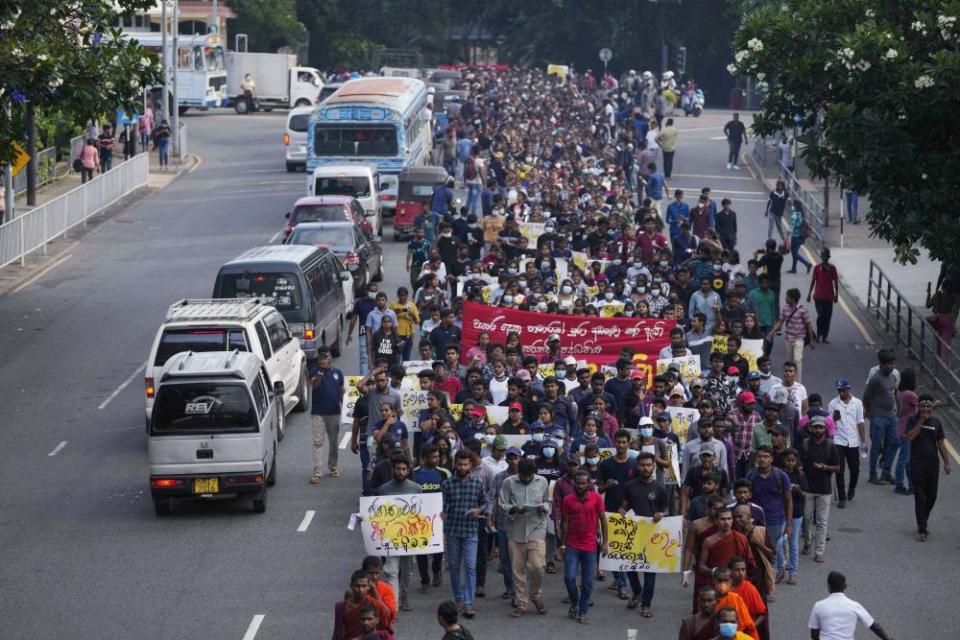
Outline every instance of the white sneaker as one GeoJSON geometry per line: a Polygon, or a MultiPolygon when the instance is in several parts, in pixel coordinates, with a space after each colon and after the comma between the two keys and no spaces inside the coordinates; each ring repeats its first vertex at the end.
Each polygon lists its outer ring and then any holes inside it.
{"type": "Polygon", "coordinates": [[[733,167],[734,170],[739,170],[741,166],[734,164],[733,167]]]}
{"type": "Polygon", "coordinates": [[[726,167],[728,171],[729,170],[732,168],[732,164],[731,163],[727,163],[726,167]]]}

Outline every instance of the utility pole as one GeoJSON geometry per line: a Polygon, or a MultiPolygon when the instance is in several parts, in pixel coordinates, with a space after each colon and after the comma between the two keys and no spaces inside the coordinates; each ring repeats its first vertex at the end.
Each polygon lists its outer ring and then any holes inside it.
{"type": "Polygon", "coordinates": [[[218,9],[218,0],[212,0],[212,14],[211,18],[212,22],[211,25],[208,25],[208,32],[213,33],[219,34],[218,9]]]}
{"type": "MultiPolygon", "coordinates": [[[[7,222],[14,219],[15,211],[15,193],[11,163],[7,162],[4,166],[4,171],[3,175],[5,194],[5,210],[3,218],[0,222],[7,222]]],[[[10,122],[12,115],[9,98],[5,101],[4,108],[6,119],[10,122]]]]}
{"type": "MultiPolygon", "coordinates": [[[[173,104],[171,109],[172,121],[172,130],[173,154],[179,161],[183,161],[180,157],[179,118],[177,70],[174,70],[172,83],[173,87],[172,98],[173,96],[173,104]]],[[[178,8],[179,0],[174,0],[173,9],[173,42],[174,60],[178,65],[178,34],[179,30],[178,19],[178,8]]]]}
{"type": "Polygon", "coordinates": [[[36,126],[35,125],[35,107],[32,100],[28,100],[26,104],[26,116],[25,121],[27,137],[27,147],[26,151],[30,158],[26,167],[27,175],[27,206],[36,206],[37,174],[36,126]]]}
{"type": "MultiPolygon", "coordinates": [[[[162,62],[164,73],[161,108],[165,118],[169,118],[169,92],[168,83],[170,79],[170,55],[168,55],[167,40],[168,23],[167,18],[167,0],[161,0],[161,36],[162,62]]],[[[176,61],[176,55],[172,56],[176,61]]]]}

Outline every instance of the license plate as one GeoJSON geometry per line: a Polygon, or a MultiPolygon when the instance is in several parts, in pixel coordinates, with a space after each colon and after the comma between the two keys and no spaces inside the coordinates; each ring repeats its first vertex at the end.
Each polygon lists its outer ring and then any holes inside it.
{"type": "Polygon", "coordinates": [[[219,479],[215,477],[213,478],[198,478],[194,480],[194,485],[193,489],[195,494],[213,494],[219,492],[219,479]]]}

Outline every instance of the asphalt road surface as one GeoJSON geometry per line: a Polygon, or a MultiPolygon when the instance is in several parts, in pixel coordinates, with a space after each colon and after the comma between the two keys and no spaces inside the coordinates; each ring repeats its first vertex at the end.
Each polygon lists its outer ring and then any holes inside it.
{"type": "MultiPolygon", "coordinates": [[[[0,299],[0,637],[12,639],[304,639],[330,635],[334,608],[364,553],[359,533],[345,530],[349,514],[357,509],[359,464],[345,449],[342,477],[311,486],[309,419],[293,414],[278,458],[279,479],[266,514],[251,514],[248,503],[226,502],[181,505],[170,518],[156,519],[148,493],[141,366],[168,304],[182,297],[208,297],[219,265],[249,247],[270,242],[283,225],[282,214],[304,190],[304,175],[285,173],[280,143],[284,115],[188,114],[192,149],[204,159],[199,169],[123,211],[71,249],[73,257],[25,289],[0,299]]],[[[774,638],[805,638],[810,606],[826,594],[826,573],[834,568],[848,574],[849,596],[863,603],[895,638],[956,639],[960,616],[956,603],[960,520],[956,475],[943,478],[927,544],[913,542],[913,500],[865,483],[864,472],[857,498],[845,511],[832,510],[826,564],[801,556],[798,586],[781,586],[771,612],[774,638]]],[[[676,574],[659,577],[652,619],[644,620],[599,582],[587,630],[566,619],[561,574],[546,576],[547,616],[511,620],[495,564],[489,565],[486,598],[478,601],[478,618],[466,623],[478,639],[535,633],[542,637],[624,637],[627,629],[639,629],[641,638],[673,638],[692,598],[676,574]]],[[[684,188],[690,203],[701,186],[712,186],[716,198],[731,196],[740,221],[739,246],[744,257],[765,241],[764,194],[747,170],[725,170],[726,144],[719,138],[726,114],[711,111],[698,120],[678,118],[681,135],[671,187],[684,188]]],[[[803,372],[808,389],[830,396],[834,378],[851,377],[859,396],[875,349],[842,309],[836,309],[831,343],[808,354],[803,372]]],[[[434,607],[451,596],[447,580],[429,595],[412,594],[413,613],[402,613],[396,627],[399,638],[439,638],[434,607]]],[[[390,294],[407,281],[401,247],[385,230],[386,280],[382,285],[390,294]]],[[[335,364],[349,374],[356,373],[356,340],[335,364]]],[[[807,288],[806,276],[788,276],[785,285],[807,288]]],[[[784,348],[779,343],[773,355],[782,362],[784,348]]]]}

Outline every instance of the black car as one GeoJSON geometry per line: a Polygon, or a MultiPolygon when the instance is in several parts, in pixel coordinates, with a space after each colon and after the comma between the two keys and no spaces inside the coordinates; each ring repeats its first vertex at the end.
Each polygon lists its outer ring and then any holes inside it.
{"type": "Polygon", "coordinates": [[[383,279],[384,269],[382,248],[365,231],[349,222],[305,222],[295,226],[285,241],[286,244],[309,245],[328,248],[336,254],[354,277],[354,291],[359,295],[363,295],[369,282],[378,282],[383,279]]]}

